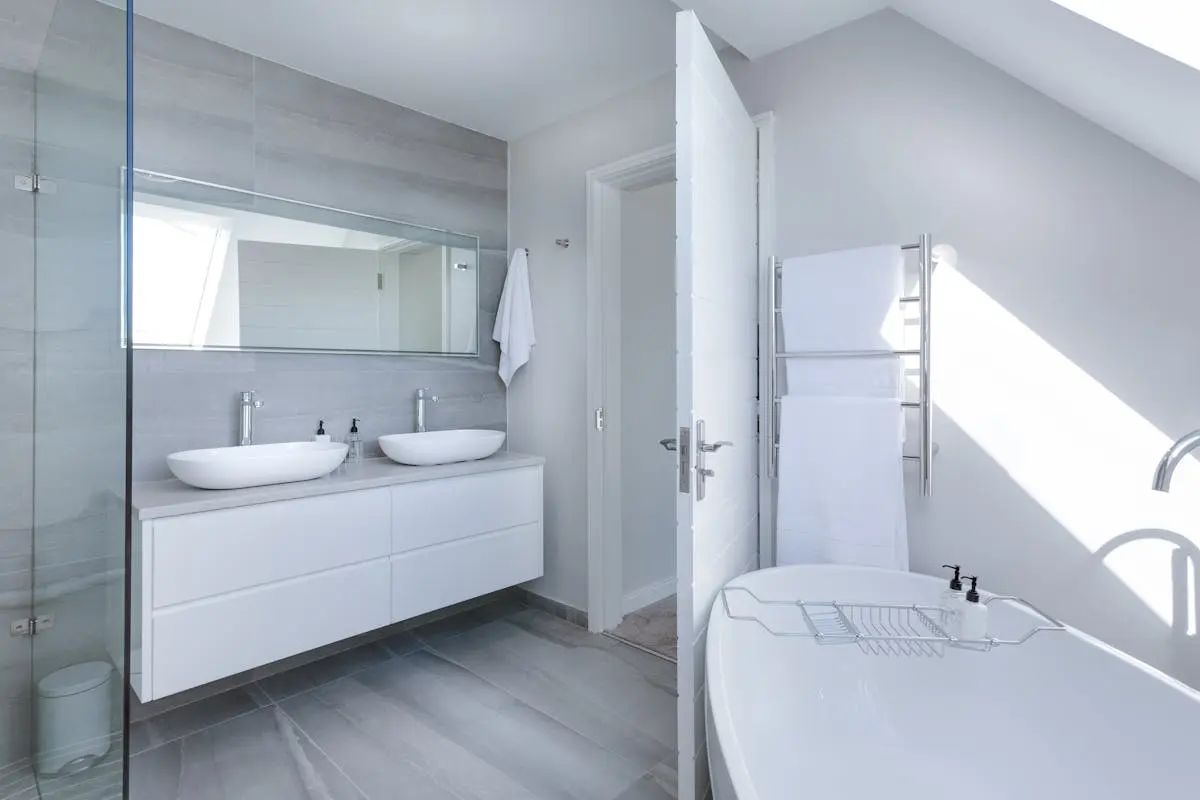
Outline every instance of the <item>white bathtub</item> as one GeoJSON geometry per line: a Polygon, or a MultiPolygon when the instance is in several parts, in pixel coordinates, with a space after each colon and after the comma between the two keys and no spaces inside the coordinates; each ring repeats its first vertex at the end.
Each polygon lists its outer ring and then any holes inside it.
{"type": "MultiPolygon", "coordinates": [[[[719,595],[711,616],[706,658],[708,752],[715,800],[861,800],[883,798],[952,798],[966,800],[1055,800],[1200,796],[1200,695],[1154,669],[1077,631],[1042,632],[1023,644],[976,653],[948,647],[943,658],[865,654],[855,644],[819,645],[811,639],[774,637],[752,622],[731,620],[719,595]]],[[[899,572],[856,567],[800,566],[754,572],[731,581],[765,598],[938,604],[942,580],[899,572]]],[[[1040,622],[1030,611],[996,601],[990,610],[991,636],[1015,636],[1040,622]]],[[[772,625],[807,630],[792,610],[767,609],[772,625]]],[[[754,607],[745,593],[729,594],[736,616],[754,607]]]]}

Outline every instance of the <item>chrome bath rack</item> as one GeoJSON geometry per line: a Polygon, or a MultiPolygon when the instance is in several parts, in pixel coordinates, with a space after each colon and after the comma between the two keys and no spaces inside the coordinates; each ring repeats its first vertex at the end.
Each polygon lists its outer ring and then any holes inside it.
{"type": "Polygon", "coordinates": [[[779,352],[778,335],[782,312],[779,302],[779,283],[782,277],[783,261],[771,258],[771,278],[769,282],[769,306],[772,311],[768,334],[771,360],[769,375],[772,408],[768,417],[770,450],[768,469],[769,477],[778,478],[779,421],[782,398],[779,392],[778,369],[790,359],[837,358],[905,357],[918,359],[919,400],[900,402],[903,409],[919,411],[920,441],[918,455],[903,455],[904,461],[918,463],[921,495],[930,496],[932,489],[932,470],[935,447],[933,440],[933,413],[931,371],[931,340],[932,278],[934,263],[931,234],[920,234],[917,242],[902,245],[900,249],[905,252],[916,251],[919,261],[918,294],[899,297],[899,302],[903,307],[913,303],[919,308],[919,345],[916,349],[779,352]]]}
{"type": "Polygon", "coordinates": [[[998,602],[1013,603],[1024,607],[1044,620],[1043,624],[1032,626],[1023,635],[1012,638],[963,639],[945,632],[944,610],[935,606],[911,604],[844,603],[836,601],[773,600],[761,598],[748,588],[735,586],[722,588],[722,600],[726,614],[731,620],[753,622],[774,636],[812,639],[819,645],[855,644],[866,654],[881,655],[941,657],[947,646],[980,651],[989,651],[998,646],[1023,644],[1039,633],[1065,630],[1064,624],[1026,600],[1014,596],[993,595],[981,601],[986,605],[998,602]],[[795,610],[796,630],[771,626],[758,614],[734,614],[728,597],[735,592],[745,593],[760,606],[795,610]]]}

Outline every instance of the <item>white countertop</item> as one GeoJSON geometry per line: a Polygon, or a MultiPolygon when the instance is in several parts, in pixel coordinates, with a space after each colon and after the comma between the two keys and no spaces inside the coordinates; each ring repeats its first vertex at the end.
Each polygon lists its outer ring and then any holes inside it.
{"type": "Polygon", "coordinates": [[[207,490],[191,487],[177,480],[134,483],[132,501],[135,516],[139,521],[315,496],[540,465],[546,463],[543,457],[501,452],[486,459],[435,466],[421,467],[401,465],[384,458],[370,459],[356,465],[348,465],[330,475],[314,480],[230,490],[207,490]]]}

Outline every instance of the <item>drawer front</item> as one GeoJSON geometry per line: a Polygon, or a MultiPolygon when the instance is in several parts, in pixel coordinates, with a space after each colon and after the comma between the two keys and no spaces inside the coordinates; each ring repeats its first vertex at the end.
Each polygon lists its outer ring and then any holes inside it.
{"type": "Polygon", "coordinates": [[[543,573],[543,551],[542,524],[538,522],[456,541],[392,557],[391,564],[392,596],[392,621],[396,622],[540,577],[543,573]]]}
{"type": "Polygon", "coordinates": [[[394,554],[475,535],[542,521],[542,474],[539,466],[441,480],[423,482],[393,487],[392,504],[393,523],[392,540],[394,554]]]}
{"type": "Polygon", "coordinates": [[[383,557],[390,555],[390,490],[372,489],[193,514],[153,521],[153,608],[163,607],[383,557]]]}
{"type": "Polygon", "coordinates": [[[390,569],[386,558],[156,612],[153,618],[152,688],[156,699],[381,627],[389,624],[390,569]]]}

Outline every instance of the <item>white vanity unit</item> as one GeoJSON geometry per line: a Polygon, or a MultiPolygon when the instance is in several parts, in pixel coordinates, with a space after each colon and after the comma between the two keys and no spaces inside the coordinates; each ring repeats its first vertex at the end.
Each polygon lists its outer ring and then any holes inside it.
{"type": "Polygon", "coordinates": [[[542,458],[503,453],[486,460],[429,467],[405,467],[380,458],[347,468],[346,472],[307,482],[216,492],[190,488],[176,481],[145,483],[134,487],[132,644],[131,683],[142,702],[156,699],[542,576],[543,570],[542,458]]]}

